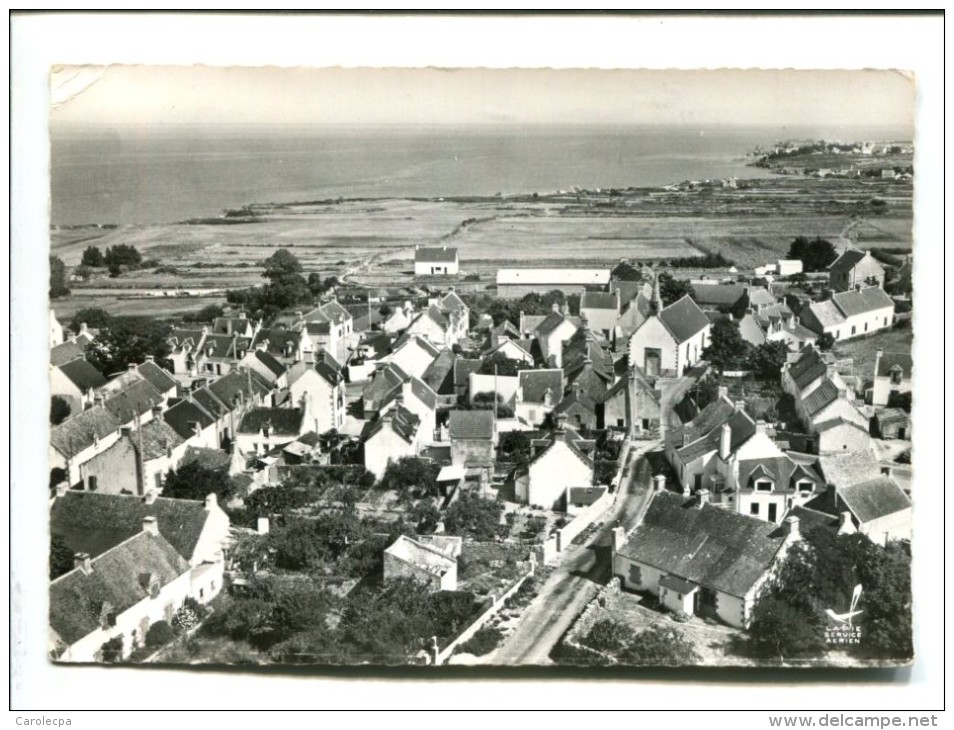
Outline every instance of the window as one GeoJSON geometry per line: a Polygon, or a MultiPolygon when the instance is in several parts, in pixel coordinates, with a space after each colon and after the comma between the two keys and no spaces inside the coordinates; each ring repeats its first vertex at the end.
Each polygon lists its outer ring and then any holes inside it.
{"type": "Polygon", "coordinates": [[[617,419],[617,424],[616,422],[617,427],[622,428],[626,427],[625,426],[624,419],[620,418],[621,419],[617,419]]]}
{"type": "Polygon", "coordinates": [[[891,384],[896,385],[900,385],[902,381],[903,374],[900,369],[896,369],[891,371],[891,384]]]}
{"type": "Polygon", "coordinates": [[[856,334],[856,326],[853,325],[851,328],[851,333],[852,335],[856,334]]]}
{"type": "Polygon", "coordinates": [[[204,590],[205,589],[201,588],[199,590],[199,596],[200,600],[204,598],[204,590]]]}
{"type": "Polygon", "coordinates": [[[90,476],[88,479],[88,491],[96,491],[98,487],[98,476],[90,476]]]}
{"type": "Polygon", "coordinates": [[[630,565],[628,581],[632,584],[642,586],[643,582],[642,578],[641,569],[638,565],[630,565]]]}
{"type": "Polygon", "coordinates": [[[750,503],[750,514],[758,517],[760,510],[760,506],[757,502],[750,503]]]}
{"type": "Polygon", "coordinates": [[[868,323],[866,322],[864,326],[864,331],[867,332],[868,330],[868,323]]]}
{"type": "Polygon", "coordinates": [[[810,481],[806,480],[802,480],[797,483],[797,490],[803,494],[807,493],[808,495],[814,491],[814,483],[810,481]]]}
{"type": "Polygon", "coordinates": [[[756,491],[763,492],[769,492],[773,491],[773,482],[768,479],[760,479],[756,481],[755,486],[756,491]]]}

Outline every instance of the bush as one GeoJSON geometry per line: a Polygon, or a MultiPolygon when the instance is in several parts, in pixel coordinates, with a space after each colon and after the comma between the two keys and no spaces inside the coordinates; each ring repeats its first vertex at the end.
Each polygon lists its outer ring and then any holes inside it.
{"type": "Polygon", "coordinates": [[[483,627],[476,632],[471,639],[459,646],[459,651],[477,656],[483,656],[496,648],[503,636],[502,632],[498,628],[490,627],[483,627]]]}
{"type": "Polygon", "coordinates": [[[160,620],[150,626],[146,634],[146,645],[150,647],[156,647],[164,645],[173,639],[176,634],[170,624],[164,620],[160,620]]]}

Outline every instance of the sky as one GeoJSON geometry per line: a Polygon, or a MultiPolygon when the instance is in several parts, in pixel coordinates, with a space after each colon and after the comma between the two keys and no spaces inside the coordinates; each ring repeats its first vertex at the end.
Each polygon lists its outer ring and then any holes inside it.
{"type": "Polygon", "coordinates": [[[756,70],[664,71],[573,69],[374,69],[177,66],[58,67],[51,74],[51,120],[53,126],[78,125],[277,124],[404,125],[585,124],[832,126],[883,125],[904,129],[913,127],[915,85],[912,79],[895,71],[840,71],[756,70]]]}

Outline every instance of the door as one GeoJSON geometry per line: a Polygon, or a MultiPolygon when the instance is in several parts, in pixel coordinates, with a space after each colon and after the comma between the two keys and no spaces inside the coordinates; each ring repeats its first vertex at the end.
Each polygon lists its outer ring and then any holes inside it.
{"type": "Polygon", "coordinates": [[[644,369],[647,376],[658,376],[661,371],[661,350],[658,348],[646,348],[644,358],[644,369]]]}
{"type": "Polygon", "coordinates": [[[768,521],[775,523],[777,522],[777,505],[774,503],[770,503],[768,506],[768,521]]]}
{"type": "Polygon", "coordinates": [[[899,427],[897,430],[897,438],[902,440],[906,439],[906,429],[903,427],[899,427]]]}

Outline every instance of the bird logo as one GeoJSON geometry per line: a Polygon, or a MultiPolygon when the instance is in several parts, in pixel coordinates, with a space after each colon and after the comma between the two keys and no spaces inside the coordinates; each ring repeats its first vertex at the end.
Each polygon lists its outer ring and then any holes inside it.
{"type": "Polygon", "coordinates": [[[826,609],[826,615],[837,623],[850,628],[853,626],[853,618],[863,612],[860,610],[856,610],[862,591],[862,584],[857,584],[854,589],[848,612],[841,614],[837,614],[831,609],[826,609]]]}

